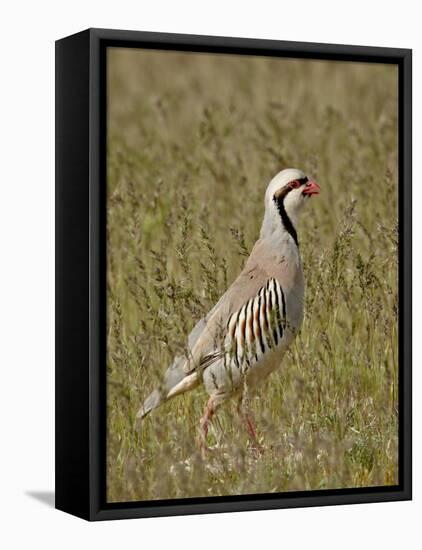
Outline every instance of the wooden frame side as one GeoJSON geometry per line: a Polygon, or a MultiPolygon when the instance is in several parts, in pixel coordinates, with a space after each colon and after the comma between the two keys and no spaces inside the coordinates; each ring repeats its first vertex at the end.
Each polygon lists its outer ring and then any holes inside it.
{"type": "Polygon", "coordinates": [[[88,55],[90,36],[89,30],[56,42],[56,350],[55,381],[56,397],[55,420],[56,449],[55,458],[56,508],[83,518],[89,519],[89,482],[90,478],[89,437],[89,303],[88,271],[89,257],[89,93],[90,68],[88,55]]]}

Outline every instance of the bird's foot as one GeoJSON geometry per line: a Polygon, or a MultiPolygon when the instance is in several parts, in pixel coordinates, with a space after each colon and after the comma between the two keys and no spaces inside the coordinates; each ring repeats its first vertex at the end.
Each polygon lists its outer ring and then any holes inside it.
{"type": "Polygon", "coordinates": [[[250,443],[250,448],[255,458],[259,458],[263,456],[265,451],[265,449],[263,445],[261,445],[258,441],[254,441],[250,443]]]}
{"type": "Polygon", "coordinates": [[[206,445],[205,441],[201,440],[199,443],[199,448],[201,456],[202,459],[205,460],[210,456],[210,453],[212,453],[215,451],[215,447],[211,447],[207,445],[206,445]]]}

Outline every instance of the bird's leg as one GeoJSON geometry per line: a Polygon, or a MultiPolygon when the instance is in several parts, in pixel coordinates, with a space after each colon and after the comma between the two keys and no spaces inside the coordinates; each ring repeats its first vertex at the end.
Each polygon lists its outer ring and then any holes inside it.
{"type": "Polygon", "coordinates": [[[205,458],[206,451],[210,450],[206,444],[206,440],[208,432],[209,425],[214,414],[216,408],[213,397],[211,396],[207,404],[203,415],[200,421],[200,441],[199,443],[202,457],[205,458]]]}
{"type": "Polygon", "coordinates": [[[247,409],[241,399],[238,404],[238,411],[242,420],[245,424],[253,450],[259,455],[263,454],[264,449],[259,442],[254,422],[251,414],[247,410],[247,409]]]}
{"type": "Polygon", "coordinates": [[[257,438],[256,428],[251,416],[247,414],[246,413],[245,417],[248,434],[254,443],[257,443],[258,439],[257,438]]]}
{"type": "Polygon", "coordinates": [[[245,419],[247,431],[250,439],[252,448],[257,455],[262,455],[264,451],[263,446],[259,442],[256,430],[255,425],[250,414],[245,413],[244,417],[245,419]]]}

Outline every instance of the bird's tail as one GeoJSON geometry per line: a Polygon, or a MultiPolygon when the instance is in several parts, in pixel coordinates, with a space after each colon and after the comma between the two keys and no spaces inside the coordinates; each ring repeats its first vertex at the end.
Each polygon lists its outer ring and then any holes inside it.
{"type": "Polygon", "coordinates": [[[141,419],[143,418],[153,410],[159,406],[163,401],[163,392],[157,389],[155,389],[147,398],[138,412],[136,418],[141,419]]]}
{"type": "MultiPolygon", "coordinates": [[[[172,398],[196,387],[199,383],[199,376],[198,372],[193,372],[180,380],[169,388],[169,387],[162,389],[155,389],[146,399],[136,415],[137,419],[142,419],[153,410],[160,406],[164,402],[172,398]]],[[[167,383],[169,380],[169,376],[167,376],[167,383]]]]}

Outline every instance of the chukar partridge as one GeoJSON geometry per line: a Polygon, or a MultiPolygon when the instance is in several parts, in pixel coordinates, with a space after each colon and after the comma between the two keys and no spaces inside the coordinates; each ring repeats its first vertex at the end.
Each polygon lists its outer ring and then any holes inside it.
{"type": "MultiPolygon", "coordinates": [[[[283,355],[297,333],[302,323],[304,302],[304,281],[296,229],[301,210],[312,195],[319,193],[319,185],[298,169],[286,169],[277,174],[268,185],[265,195],[265,212],[259,239],[255,244],[243,270],[210,312],[196,324],[188,339],[188,355],[177,357],[165,373],[162,386],[151,393],[137,414],[137,418],[142,418],[166,400],[203,384],[210,397],[201,420],[201,446],[204,447],[210,421],[218,406],[229,397],[237,395],[241,398],[244,387],[253,388],[279,366],[283,355]]],[[[242,415],[251,438],[256,442],[255,428],[249,416],[243,411],[242,415]]]]}

